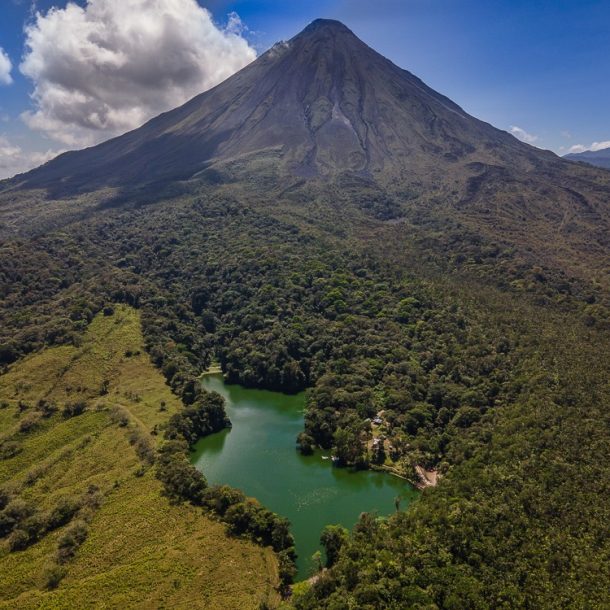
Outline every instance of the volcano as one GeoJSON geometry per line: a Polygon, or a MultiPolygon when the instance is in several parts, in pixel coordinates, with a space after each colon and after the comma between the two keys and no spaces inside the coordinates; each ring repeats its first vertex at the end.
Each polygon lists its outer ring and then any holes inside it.
{"type": "MultiPolygon", "coordinates": [[[[363,512],[350,536],[341,525],[307,528],[312,541],[324,540],[328,565],[282,603],[303,610],[350,608],[607,608],[610,454],[607,422],[610,390],[610,171],[558,158],[480,120],[371,49],[339,22],[319,19],[291,40],[279,43],[225,82],[133,131],[89,149],[64,154],[41,167],[0,184],[0,608],[105,606],[131,608],[141,604],[199,608],[276,608],[291,579],[294,553],[287,520],[271,512],[290,505],[301,523],[316,511],[345,526],[354,524],[334,502],[341,490],[332,482],[309,489],[297,479],[322,468],[317,447],[337,459],[330,478],[352,477],[339,466],[385,470],[426,489],[408,509],[394,485],[382,520],[363,512]],[[247,473],[229,458],[226,469],[244,474],[244,494],[191,464],[198,439],[227,425],[221,395],[202,391],[201,374],[219,364],[231,397],[245,389],[307,394],[303,412],[290,412],[284,395],[260,394],[260,434],[235,413],[234,433],[274,462],[300,448],[292,487],[256,457],[247,473]],[[285,431],[270,425],[266,407],[280,413],[285,431]],[[263,495],[276,504],[265,507],[243,494],[263,495]]],[[[209,457],[221,460],[225,434],[215,437],[209,457]]],[[[358,478],[358,492],[368,496],[376,481],[358,478]]]]}
{"type": "Polygon", "coordinates": [[[280,42],[226,81],[172,111],[160,115],[138,129],[88,149],[64,154],[19,179],[22,187],[58,187],[59,183],[68,191],[92,190],[101,187],[189,179],[202,171],[231,162],[259,163],[266,160],[279,168],[281,174],[308,177],[349,172],[386,181],[398,178],[411,179],[416,174],[425,182],[447,173],[447,167],[474,164],[500,167],[509,166],[525,172],[558,160],[552,155],[527,146],[510,135],[468,115],[462,108],[367,46],[339,21],[317,19],[288,42],[280,42]]]}
{"type": "Polygon", "coordinates": [[[424,211],[456,217],[479,234],[528,248],[537,247],[541,258],[572,267],[588,252],[599,260],[608,248],[610,183],[607,172],[563,160],[552,153],[525,144],[511,135],[469,115],[461,107],[373,50],[338,21],[318,19],[289,41],[280,42],[229,79],[178,108],[158,116],[136,130],[84,150],[65,153],[41,167],[0,184],[0,192],[43,189],[51,199],[109,190],[128,201],[134,192],[161,193],[170,185],[190,183],[218,185],[233,183],[276,196],[306,184],[316,184],[316,194],[330,188],[349,189],[355,199],[383,197],[391,202],[394,217],[424,211]]]}

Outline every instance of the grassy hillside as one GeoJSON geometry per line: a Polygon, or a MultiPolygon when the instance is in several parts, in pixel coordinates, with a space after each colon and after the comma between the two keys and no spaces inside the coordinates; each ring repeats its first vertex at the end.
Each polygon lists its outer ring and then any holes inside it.
{"type": "Polygon", "coordinates": [[[6,510],[33,511],[26,526],[40,533],[21,550],[9,550],[18,543],[14,532],[0,542],[0,608],[74,608],[78,607],[145,608],[257,608],[262,601],[276,604],[277,567],[272,551],[226,536],[224,526],[203,516],[199,510],[189,505],[173,505],[161,495],[161,483],[155,478],[149,459],[158,442],[155,429],[181,406],[143,350],[139,312],[123,305],[95,316],[79,344],[50,348],[15,363],[0,379],[0,486],[8,495],[6,510]]]}

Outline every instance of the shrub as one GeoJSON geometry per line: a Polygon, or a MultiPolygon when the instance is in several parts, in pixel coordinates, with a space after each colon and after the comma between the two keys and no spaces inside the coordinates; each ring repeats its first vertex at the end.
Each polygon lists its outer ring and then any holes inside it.
{"type": "Polygon", "coordinates": [[[205,506],[219,515],[224,516],[228,508],[245,500],[245,496],[242,492],[227,485],[220,486],[214,486],[206,489],[204,500],[205,506]]]}
{"type": "Polygon", "coordinates": [[[0,364],[11,364],[19,357],[19,353],[16,347],[12,344],[4,343],[0,345],[0,364]]]}
{"type": "Polygon", "coordinates": [[[67,524],[81,508],[81,501],[72,497],[64,497],[59,500],[57,505],[49,512],[46,521],[46,529],[49,531],[67,524]]]}
{"type": "Polygon", "coordinates": [[[231,506],[227,509],[224,519],[228,526],[229,532],[234,535],[247,534],[256,540],[266,545],[270,545],[278,552],[294,546],[294,540],[289,530],[289,522],[276,514],[260,505],[256,500],[248,499],[231,506]]]}
{"type": "Polygon", "coordinates": [[[0,511],[0,538],[4,537],[11,533],[17,523],[18,522],[14,519],[4,511],[0,511]]]}
{"type": "Polygon", "coordinates": [[[44,516],[39,513],[34,513],[19,524],[19,528],[25,531],[28,535],[30,539],[30,544],[31,544],[38,540],[45,532],[47,528],[47,524],[44,516]]]}
{"type": "Polygon", "coordinates": [[[0,510],[4,510],[4,508],[8,505],[11,500],[11,494],[6,489],[2,488],[0,488],[0,510]]]}
{"type": "MultiPolygon", "coordinates": [[[[33,508],[23,500],[19,498],[9,499],[9,500],[2,511],[0,513],[0,537],[3,537],[11,533],[17,526],[20,523],[32,515],[34,512],[33,508]]],[[[6,501],[6,494],[4,497],[4,501],[6,501]]]]}
{"type": "Polygon", "coordinates": [[[99,489],[96,485],[89,485],[87,491],[81,496],[80,501],[81,507],[78,514],[81,519],[88,521],[99,508],[101,506],[103,497],[99,489]]]}
{"type": "Polygon", "coordinates": [[[114,406],[110,412],[110,419],[120,427],[126,427],[129,423],[129,419],[127,414],[124,409],[114,406]]]}
{"type": "Polygon", "coordinates": [[[11,535],[8,542],[9,550],[12,552],[20,551],[26,549],[31,543],[31,539],[29,534],[23,529],[15,529],[11,535]]]}
{"type": "Polygon", "coordinates": [[[110,382],[108,379],[104,379],[100,385],[100,389],[99,392],[100,396],[102,396],[107,395],[109,390],[110,382]]]}
{"type": "Polygon", "coordinates": [[[286,549],[278,553],[279,573],[280,581],[284,590],[286,590],[288,585],[292,583],[297,573],[295,562],[296,556],[293,548],[286,549]]]}
{"type": "Polygon", "coordinates": [[[44,588],[48,590],[52,590],[58,587],[61,581],[64,577],[66,573],[66,569],[63,567],[55,564],[44,571],[43,576],[44,588]]]}
{"type": "Polygon", "coordinates": [[[59,539],[57,553],[57,561],[61,564],[65,563],[74,557],[78,549],[86,539],[88,535],[88,526],[84,521],[78,520],[69,526],[59,539]]]}
{"type": "Polygon", "coordinates": [[[348,539],[348,530],[339,525],[327,525],[323,530],[321,534],[320,541],[325,550],[327,559],[326,566],[330,568],[335,564],[338,559],[342,547],[348,539]]]}
{"type": "Polygon", "coordinates": [[[20,444],[16,441],[11,441],[7,440],[0,444],[0,459],[6,460],[11,458],[15,456],[21,452],[22,448],[20,444]]]}
{"type": "Polygon", "coordinates": [[[129,439],[130,444],[133,446],[139,458],[146,464],[151,465],[155,462],[155,450],[148,436],[143,433],[138,429],[135,429],[130,432],[129,439]]]}
{"type": "Polygon", "coordinates": [[[314,451],[315,445],[315,440],[310,435],[305,432],[301,432],[297,438],[297,447],[302,455],[312,455],[314,451]]]}
{"type": "Polygon", "coordinates": [[[44,399],[38,401],[36,409],[41,413],[42,417],[47,418],[51,416],[59,410],[57,406],[54,402],[44,399]]]}
{"type": "Polygon", "coordinates": [[[204,494],[207,483],[204,476],[188,461],[184,443],[173,441],[164,446],[159,453],[159,457],[157,461],[157,478],[163,482],[165,495],[175,502],[188,501],[195,505],[203,505],[204,494]]]}
{"type": "Polygon", "coordinates": [[[20,432],[25,433],[29,432],[35,429],[39,425],[41,417],[39,413],[29,413],[20,420],[19,427],[20,432]]]}
{"type": "Polygon", "coordinates": [[[184,438],[191,447],[199,438],[232,426],[226,414],[224,406],[224,398],[216,392],[203,392],[196,398],[194,403],[179,413],[173,415],[169,420],[165,435],[166,439],[173,439],[184,438]]]}
{"type": "Polygon", "coordinates": [[[459,427],[465,428],[470,426],[475,423],[480,419],[481,415],[479,409],[472,407],[468,406],[464,406],[459,409],[457,413],[453,419],[453,424],[459,427]]]}
{"type": "Polygon", "coordinates": [[[66,404],[63,409],[62,412],[63,417],[68,418],[74,417],[82,414],[86,410],[87,406],[87,402],[83,400],[79,400],[74,402],[66,404]]]}

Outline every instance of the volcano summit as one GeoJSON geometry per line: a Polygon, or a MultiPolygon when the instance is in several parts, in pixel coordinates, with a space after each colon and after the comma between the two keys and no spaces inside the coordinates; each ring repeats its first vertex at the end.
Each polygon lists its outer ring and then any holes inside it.
{"type": "Polygon", "coordinates": [[[539,151],[472,117],[452,101],[429,88],[415,76],[393,64],[363,43],[343,23],[319,18],[288,42],[279,42],[250,65],[216,87],[196,97],[175,110],[163,114],[138,129],[87,150],[67,153],[23,177],[22,186],[31,187],[54,185],[59,181],[79,191],[100,187],[191,178],[203,170],[234,162],[259,163],[261,159],[278,166],[283,174],[298,176],[327,176],[346,171],[384,181],[421,174],[443,175],[448,168],[476,163],[497,167],[511,167],[525,172],[555,161],[554,155],[539,151]]]}

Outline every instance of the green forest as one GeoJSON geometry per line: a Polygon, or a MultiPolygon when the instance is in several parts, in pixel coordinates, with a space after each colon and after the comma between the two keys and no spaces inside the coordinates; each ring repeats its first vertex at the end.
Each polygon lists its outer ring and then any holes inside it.
{"type": "Polygon", "coordinates": [[[188,464],[188,449],[199,437],[228,425],[220,397],[201,393],[197,378],[213,361],[219,362],[228,382],[291,393],[307,389],[305,428],[294,444],[304,454],[319,446],[333,452],[343,467],[388,469],[418,484],[417,466],[439,473],[441,484],[425,490],[417,503],[387,519],[365,514],[350,534],[323,535],[328,564],[313,584],[298,589],[282,603],[299,608],[603,608],[609,600],[605,581],[610,565],[607,531],[609,464],[608,416],[610,359],[608,291],[593,277],[573,276],[525,251],[478,236],[449,214],[416,212],[406,205],[388,216],[346,194],[332,202],[269,201],[223,188],[197,186],[163,201],[147,200],[103,206],[95,215],[41,233],[4,241],[0,250],[0,359],[5,371],[46,346],[78,345],[96,313],[111,315],[117,302],[139,309],[146,351],[184,407],[159,427],[163,438],[156,459],[156,472],[170,498],[188,501],[220,516],[233,536],[245,534],[276,550],[285,588],[293,575],[290,524],[229,488],[206,487],[205,479],[188,464]]]}

